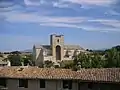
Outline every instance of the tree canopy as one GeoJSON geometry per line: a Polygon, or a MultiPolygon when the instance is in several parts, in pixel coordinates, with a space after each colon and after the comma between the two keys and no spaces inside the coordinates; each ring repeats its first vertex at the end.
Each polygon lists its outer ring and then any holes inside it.
{"type": "Polygon", "coordinates": [[[104,51],[96,52],[98,51],[93,51],[93,52],[89,54],[81,53],[79,55],[75,56],[74,61],[73,68],[77,69],[84,68],[108,68],[117,67],[115,68],[120,67],[120,46],[115,46],[117,47],[114,47],[110,49],[108,49],[104,51]]]}

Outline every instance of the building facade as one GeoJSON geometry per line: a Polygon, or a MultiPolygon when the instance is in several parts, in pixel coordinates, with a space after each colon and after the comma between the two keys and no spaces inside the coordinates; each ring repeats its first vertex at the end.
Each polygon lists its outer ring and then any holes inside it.
{"type": "Polygon", "coordinates": [[[120,68],[101,69],[82,69],[79,71],[74,71],[66,69],[54,69],[46,68],[28,67],[0,67],[0,90],[119,90],[120,88],[120,68]]]}
{"type": "Polygon", "coordinates": [[[11,66],[11,65],[10,61],[6,59],[7,60],[3,60],[5,59],[0,57],[0,67],[3,66],[11,66]]]}
{"type": "Polygon", "coordinates": [[[73,58],[74,56],[79,54],[81,52],[87,52],[87,51],[78,45],[65,45],[64,42],[64,36],[62,35],[58,35],[52,34],[54,35],[50,35],[50,45],[34,45],[33,48],[33,58],[35,61],[36,65],[39,65],[43,63],[43,62],[49,60],[47,61],[51,61],[55,63],[60,62],[64,60],[73,60],[73,58]]]}

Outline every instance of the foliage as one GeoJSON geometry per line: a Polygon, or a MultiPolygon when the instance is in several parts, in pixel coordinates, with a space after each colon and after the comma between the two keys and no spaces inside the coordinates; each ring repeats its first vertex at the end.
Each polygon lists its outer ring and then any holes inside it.
{"type": "Polygon", "coordinates": [[[69,62],[67,59],[66,61],[62,61],[60,64],[61,69],[62,68],[69,69],[73,67],[73,60],[69,60],[69,62]]]}
{"type": "Polygon", "coordinates": [[[11,63],[11,66],[21,66],[21,58],[19,54],[12,54],[14,55],[10,55],[9,54],[8,59],[11,63]]]}
{"type": "Polygon", "coordinates": [[[115,68],[120,67],[120,46],[115,46],[117,47],[114,47],[110,49],[103,51],[94,51],[89,54],[81,53],[79,55],[75,56],[73,65],[73,69],[78,70],[76,69],[85,68],[108,68],[117,67],[115,68]]]}
{"type": "Polygon", "coordinates": [[[21,52],[17,51],[14,51],[9,53],[13,54],[21,54],[21,52]]]}
{"type": "Polygon", "coordinates": [[[34,66],[34,63],[32,59],[32,57],[33,59],[32,54],[28,55],[26,55],[21,58],[21,62],[23,62],[26,67],[29,63],[30,66],[34,66]]]}
{"type": "Polygon", "coordinates": [[[34,62],[32,60],[32,54],[23,56],[21,56],[19,52],[13,52],[12,54],[8,55],[8,58],[7,59],[11,62],[11,66],[21,66],[23,62],[24,66],[27,66],[29,63],[30,66],[34,66],[34,62]]]}
{"type": "Polygon", "coordinates": [[[45,67],[49,68],[53,66],[55,64],[51,61],[48,61],[48,60],[44,62],[44,67],[45,67]]]}
{"type": "Polygon", "coordinates": [[[79,55],[75,57],[74,62],[74,66],[78,68],[75,69],[86,68],[100,68],[104,66],[102,65],[104,65],[102,60],[100,56],[96,53],[90,54],[80,53],[79,55]]]}
{"type": "Polygon", "coordinates": [[[119,51],[115,48],[113,48],[107,51],[105,56],[106,60],[106,67],[120,67],[120,51],[119,51]]]}

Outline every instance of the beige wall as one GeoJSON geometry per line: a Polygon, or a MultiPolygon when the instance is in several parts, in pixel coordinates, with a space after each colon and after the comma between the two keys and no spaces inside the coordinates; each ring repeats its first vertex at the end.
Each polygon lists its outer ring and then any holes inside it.
{"type": "Polygon", "coordinates": [[[53,60],[53,56],[46,56],[45,58],[44,56],[44,61],[45,61],[49,60],[48,61],[56,62],[53,60]]]}
{"type": "MultiPolygon", "coordinates": [[[[62,84],[63,86],[62,80],[46,80],[46,88],[40,88],[40,85],[39,80],[28,80],[28,88],[23,88],[19,87],[19,84],[17,79],[8,79],[7,84],[8,89],[6,90],[68,90],[70,89],[63,89],[63,88],[62,84]]],[[[120,84],[116,84],[116,85],[114,84],[109,84],[105,83],[107,84],[102,84],[98,83],[100,84],[96,83],[96,85],[94,82],[92,90],[110,90],[111,87],[113,85],[114,85],[114,88],[112,89],[111,90],[119,90],[120,86],[120,84]],[[99,89],[100,88],[102,89],[99,89]]],[[[81,81],[80,88],[78,89],[78,82],[77,81],[73,81],[72,84],[72,89],[70,90],[89,90],[91,89],[88,89],[88,83],[82,82],[81,81]]]]}
{"type": "Polygon", "coordinates": [[[44,58],[43,53],[43,49],[36,49],[36,53],[35,51],[36,55],[35,64],[37,66],[42,66],[44,58]]]}
{"type": "Polygon", "coordinates": [[[58,44],[61,48],[61,60],[63,60],[64,54],[64,36],[61,36],[59,37],[55,35],[52,35],[51,37],[51,41],[52,51],[53,59],[56,60],[56,47],[58,44]],[[59,42],[56,41],[59,39],[59,42]]]}
{"type": "MultiPolygon", "coordinates": [[[[66,89],[62,89],[62,80],[46,80],[46,88],[42,88],[44,89],[40,88],[39,84],[39,80],[28,80],[28,88],[23,88],[19,87],[19,84],[17,79],[8,79],[7,83],[8,89],[9,90],[64,90],[66,89]]],[[[77,90],[77,82],[73,82],[72,85],[72,89],[70,90],[77,90]]]]}
{"type": "MultiPolygon", "coordinates": [[[[64,56],[62,61],[67,60],[73,60],[72,56],[74,56],[75,52],[75,50],[68,50],[70,51],[69,55],[71,55],[69,57],[65,57],[66,53],[67,55],[67,50],[64,50],[63,56],[64,56]]],[[[54,60],[53,56],[44,56],[44,61],[50,60],[48,61],[56,62],[56,60],[54,60]]],[[[78,50],[76,54],[78,55],[80,52],[84,52],[82,50],[78,50]]]]}

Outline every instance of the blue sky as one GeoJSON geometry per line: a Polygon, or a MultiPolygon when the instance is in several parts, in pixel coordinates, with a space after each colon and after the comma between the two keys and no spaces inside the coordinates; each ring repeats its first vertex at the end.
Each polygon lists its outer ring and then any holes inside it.
{"type": "Polygon", "coordinates": [[[120,44],[120,0],[0,0],[0,51],[22,50],[26,49],[30,49],[35,44],[49,44],[49,35],[52,34],[64,34],[65,38],[65,44],[78,44],[84,48],[95,49],[109,48],[113,46],[118,45],[120,44]]]}

